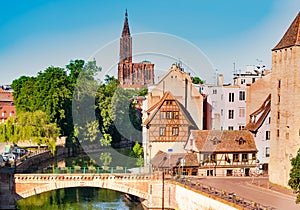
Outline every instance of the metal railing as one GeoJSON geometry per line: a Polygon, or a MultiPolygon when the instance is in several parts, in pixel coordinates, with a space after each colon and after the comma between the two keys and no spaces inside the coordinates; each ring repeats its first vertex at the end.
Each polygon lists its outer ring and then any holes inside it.
{"type": "Polygon", "coordinates": [[[175,181],[187,186],[214,196],[222,199],[231,203],[233,203],[243,208],[243,209],[260,210],[273,210],[276,208],[269,206],[263,205],[257,202],[240,196],[235,193],[231,192],[228,192],[224,190],[209,186],[199,182],[193,182],[191,181],[187,178],[180,178],[176,179],[172,178],[169,178],[169,180],[175,181]]]}
{"type": "Polygon", "coordinates": [[[128,174],[126,173],[135,174],[139,174],[143,173],[142,169],[138,168],[134,171],[130,168],[120,166],[112,167],[105,166],[99,167],[93,167],[95,166],[89,167],[82,167],[78,166],[66,167],[54,167],[50,166],[48,167],[37,171],[36,169],[31,170],[30,168],[28,169],[22,170],[16,169],[16,173],[22,174],[23,173],[52,174],[99,174],[108,173],[112,174],[123,173],[128,174]]]}

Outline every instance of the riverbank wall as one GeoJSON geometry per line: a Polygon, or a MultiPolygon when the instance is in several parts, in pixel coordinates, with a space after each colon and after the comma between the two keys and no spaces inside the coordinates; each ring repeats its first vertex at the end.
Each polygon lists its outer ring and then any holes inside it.
{"type": "Polygon", "coordinates": [[[226,210],[230,210],[243,209],[233,203],[226,201],[214,196],[193,188],[177,182],[171,181],[165,181],[164,183],[160,182],[153,183],[149,187],[149,199],[142,201],[143,206],[145,210],[151,210],[170,209],[177,210],[181,209],[196,210],[220,210],[218,209],[226,210]]]}

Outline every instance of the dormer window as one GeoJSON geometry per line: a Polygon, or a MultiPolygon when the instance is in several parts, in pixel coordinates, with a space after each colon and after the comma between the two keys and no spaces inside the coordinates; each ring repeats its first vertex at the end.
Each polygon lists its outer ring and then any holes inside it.
{"type": "Polygon", "coordinates": [[[213,142],[213,145],[216,145],[220,143],[221,141],[221,140],[215,137],[216,138],[210,140],[213,142]]]}
{"type": "Polygon", "coordinates": [[[243,145],[246,141],[247,140],[244,140],[241,136],[240,138],[236,140],[239,144],[239,145],[243,145]]]}

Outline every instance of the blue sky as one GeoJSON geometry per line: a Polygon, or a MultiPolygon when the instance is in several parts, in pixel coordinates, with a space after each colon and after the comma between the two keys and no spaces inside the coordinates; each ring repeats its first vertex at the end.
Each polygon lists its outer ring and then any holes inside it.
{"type": "MultiPolygon", "coordinates": [[[[207,0],[183,1],[171,0],[133,1],[67,0],[54,1],[36,0],[23,0],[3,1],[0,10],[0,69],[1,73],[0,84],[9,84],[15,79],[22,75],[32,76],[52,65],[63,67],[71,60],[78,59],[88,60],[94,56],[99,66],[105,66],[105,62],[110,63],[116,61],[107,61],[113,59],[118,60],[118,55],[112,57],[108,54],[102,55],[102,59],[97,60],[96,52],[113,42],[118,43],[123,25],[125,8],[128,8],[130,29],[132,34],[140,34],[146,32],[153,32],[172,35],[200,49],[212,65],[212,69],[218,69],[218,73],[223,73],[227,82],[231,81],[233,70],[233,63],[236,63],[236,69],[244,71],[247,65],[257,65],[259,60],[269,68],[271,68],[271,49],[276,45],[300,10],[300,3],[296,0],[207,0]]],[[[154,63],[158,68],[167,70],[171,63],[166,64],[154,63]]],[[[133,40],[134,48],[147,48],[146,44],[135,45],[138,41],[133,40]]],[[[154,41],[150,45],[157,45],[157,48],[167,48],[163,44],[159,44],[154,41]]],[[[118,53],[118,45],[111,45],[118,53]]],[[[174,46],[174,51],[181,51],[174,46]]],[[[181,57],[180,53],[173,56],[181,57]]]]}

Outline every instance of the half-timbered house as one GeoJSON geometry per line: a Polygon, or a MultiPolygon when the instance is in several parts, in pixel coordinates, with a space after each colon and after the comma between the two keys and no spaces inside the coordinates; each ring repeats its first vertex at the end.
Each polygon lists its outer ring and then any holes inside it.
{"type": "Polygon", "coordinates": [[[203,176],[248,176],[256,172],[256,158],[257,148],[256,148],[253,136],[249,131],[243,130],[192,130],[188,140],[184,148],[190,152],[197,153],[197,157],[199,162],[199,168],[198,175],[203,176]]]}
{"type": "Polygon", "coordinates": [[[192,78],[189,73],[184,71],[180,64],[174,63],[166,74],[159,78],[158,83],[151,87],[146,97],[147,98],[143,103],[143,144],[145,165],[150,165],[150,157],[152,157],[160,150],[164,152],[172,151],[178,153],[184,152],[183,147],[188,138],[190,129],[203,129],[203,97],[197,88],[195,88],[192,82],[192,78]]]}
{"type": "Polygon", "coordinates": [[[195,123],[189,114],[185,109],[174,97],[170,92],[166,92],[163,96],[157,103],[147,110],[148,118],[144,121],[143,125],[146,129],[147,136],[148,142],[150,148],[149,153],[152,153],[153,155],[149,154],[150,159],[160,150],[164,152],[185,153],[184,146],[189,136],[191,129],[197,129],[195,123]]]}
{"type": "Polygon", "coordinates": [[[159,151],[151,160],[153,171],[162,171],[166,174],[173,175],[197,175],[198,169],[198,163],[196,154],[192,153],[168,153],[160,151],[159,151]]]}

